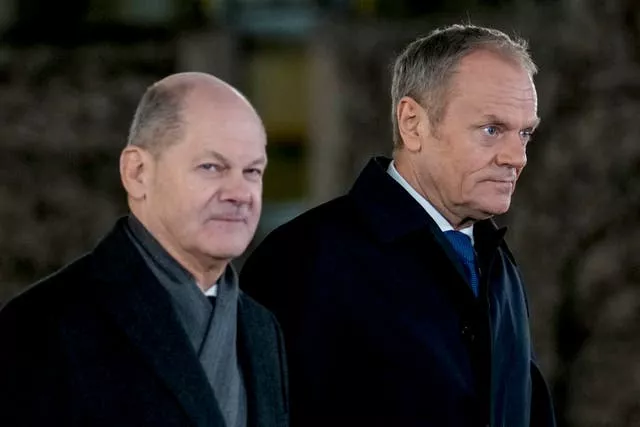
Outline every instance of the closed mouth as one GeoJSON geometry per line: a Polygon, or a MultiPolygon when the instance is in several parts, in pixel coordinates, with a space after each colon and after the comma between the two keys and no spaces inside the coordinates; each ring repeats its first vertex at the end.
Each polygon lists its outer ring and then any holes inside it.
{"type": "Polygon", "coordinates": [[[246,217],[230,216],[218,216],[210,218],[210,220],[217,221],[225,222],[238,223],[243,222],[241,223],[246,223],[247,221],[246,217]]]}

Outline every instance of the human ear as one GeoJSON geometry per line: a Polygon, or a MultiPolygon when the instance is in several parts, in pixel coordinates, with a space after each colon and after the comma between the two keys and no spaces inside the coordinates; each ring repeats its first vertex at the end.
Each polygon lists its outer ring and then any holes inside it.
{"type": "Polygon", "coordinates": [[[405,95],[399,102],[396,111],[396,116],[400,135],[403,142],[403,147],[413,152],[419,152],[422,147],[422,134],[425,130],[425,126],[427,126],[426,130],[428,131],[428,127],[427,118],[423,107],[411,97],[405,95]]]}
{"type": "Polygon", "coordinates": [[[129,196],[135,200],[140,200],[145,199],[149,182],[149,175],[151,171],[151,164],[152,158],[151,154],[142,148],[134,145],[129,145],[123,149],[120,158],[120,174],[122,183],[129,196]]]}

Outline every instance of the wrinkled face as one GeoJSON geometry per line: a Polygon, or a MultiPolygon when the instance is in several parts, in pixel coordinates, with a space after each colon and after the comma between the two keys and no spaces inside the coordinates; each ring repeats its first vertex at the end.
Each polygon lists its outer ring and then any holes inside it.
{"type": "Polygon", "coordinates": [[[177,255],[190,257],[206,263],[206,259],[229,260],[242,254],[252,239],[260,217],[263,175],[266,165],[266,137],[261,123],[253,113],[242,106],[213,110],[205,105],[187,109],[184,139],[168,147],[154,159],[149,187],[147,193],[147,214],[155,231],[163,241],[177,255]]]}
{"type": "Polygon", "coordinates": [[[527,162],[526,147],[539,120],[537,116],[537,96],[531,77],[525,69],[488,51],[477,51],[463,58],[451,82],[451,89],[446,110],[436,129],[423,133],[422,149],[418,156],[416,170],[418,180],[436,206],[461,220],[466,219],[480,220],[508,211],[517,180],[527,162]]]}

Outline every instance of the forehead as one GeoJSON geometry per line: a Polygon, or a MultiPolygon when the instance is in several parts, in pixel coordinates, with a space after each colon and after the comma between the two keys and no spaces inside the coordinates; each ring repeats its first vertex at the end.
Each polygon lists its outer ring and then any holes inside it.
{"type": "Polygon", "coordinates": [[[186,106],[184,113],[184,143],[182,148],[196,156],[203,155],[212,150],[222,154],[230,159],[247,160],[251,161],[265,152],[266,140],[266,135],[261,121],[253,109],[245,104],[239,103],[223,106],[212,103],[203,102],[186,106]]]}
{"type": "Polygon", "coordinates": [[[514,60],[507,59],[500,55],[489,51],[479,51],[471,54],[462,59],[451,81],[449,108],[460,112],[490,115],[524,121],[535,121],[537,117],[537,94],[530,74],[514,60]]]}

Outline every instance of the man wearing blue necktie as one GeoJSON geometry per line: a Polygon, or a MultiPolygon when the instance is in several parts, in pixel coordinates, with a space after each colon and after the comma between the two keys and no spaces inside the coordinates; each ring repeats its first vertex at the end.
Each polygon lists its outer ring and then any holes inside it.
{"type": "Polygon", "coordinates": [[[290,366],[292,426],[549,427],[555,424],[551,400],[546,383],[533,357],[525,289],[518,267],[492,217],[508,211],[517,180],[526,164],[526,148],[539,121],[537,114],[537,96],[533,80],[536,70],[525,43],[496,30],[468,25],[455,25],[435,31],[409,44],[396,60],[391,89],[394,142],[393,159],[372,158],[348,193],[302,215],[272,232],[247,261],[242,273],[242,286],[275,313],[283,327],[290,366]]]}

